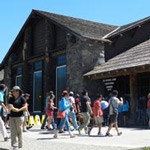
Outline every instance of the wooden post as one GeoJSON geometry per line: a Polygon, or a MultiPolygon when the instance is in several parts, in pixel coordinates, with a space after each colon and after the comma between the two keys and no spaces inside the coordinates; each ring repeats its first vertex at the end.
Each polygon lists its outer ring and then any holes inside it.
{"type": "MultiPolygon", "coordinates": [[[[43,63],[44,67],[44,72],[43,85],[44,99],[46,99],[44,98],[48,95],[46,95],[50,90],[50,79],[51,73],[50,68],[50,64],[49,49],[49,44],[50,46],[49,41],[49,32],[48,23],[46,19],[45,22],[45,50],[44,48],[45,58],[43,63]]],[[[43,107],[44,105],[44,101],[43,102],[43,107]]],[[[44,107],[43,108],[44,110],[44,107]]]]}
{"type": "Polygon", "coordinates": [[[130,119],[131,122],[129,122],[134,124],[135,122],[135,116],[136,108],[137,94],[137,74],[131,74],[130,77],[130,117],[131,121],[130,119]]]}
{"type": "Polygon", "coordinates": [[[24,41],[22,53],[23,57],[23,88],[24,92],[30,92],[29,83],[29,66],[27,61],[27,57],[29,57],[28,54],[29,56],[29,52],[31,49],[31,27],[29,27],[25,30],[24,41]]]}

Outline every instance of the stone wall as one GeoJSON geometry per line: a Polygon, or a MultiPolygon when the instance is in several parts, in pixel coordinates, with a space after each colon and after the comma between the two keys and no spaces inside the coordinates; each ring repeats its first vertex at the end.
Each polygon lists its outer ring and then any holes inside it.
{"type": "Polygon", "coordinates": [[[81,41],[81,40],[76,38],[75,42],[71,43],[73,42],[68,41],[67,49],[66,53],[67,59],[67,85],[68,89],[73,91],[76,93],[81,93],[83,89],[87,89],[92,98],[93,97],[98,93],[100,92],[103,93],[103,84],[99,81],[90,80],[89,78],[85,78],[83,75],[94,68],[97,65],[101,62],[102,58],[104,58],[104,47],[102,43],[95,42],[91,41],[81,41]]]}

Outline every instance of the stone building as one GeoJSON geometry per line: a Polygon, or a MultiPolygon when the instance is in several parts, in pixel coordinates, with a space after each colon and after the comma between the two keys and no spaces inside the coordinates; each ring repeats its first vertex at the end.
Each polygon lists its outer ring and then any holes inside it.
{"type": "Polygon", "coordinates": [[[27,19],[20,31],[2,62],[1,66],[4,70],[4,83],[11,89],[13,85],[18,85],[22,88],[24,92],[27,92],[31,94],[31,98],[29,102],[29,110],[33,112],[41,112],[44,108],[44,104],[46,93],[53,89],[56,95],[56,102],[60,98],[62,90],[66,89],[74,91],[75,93],[79,93],[85,88],[91,93],[88,93],[92,96],[96,93],[103,90],[103,84],[101,84],[101,81],[91,81],[83,77],[84,74],[94,68],[94,66],[104,63],[104,43],[108,43],[111,41],[101,37],[109,33],[116,28],[116,26],[108,25],[70,17],[46,12],[37,10],[33,10],[27,19]]]}

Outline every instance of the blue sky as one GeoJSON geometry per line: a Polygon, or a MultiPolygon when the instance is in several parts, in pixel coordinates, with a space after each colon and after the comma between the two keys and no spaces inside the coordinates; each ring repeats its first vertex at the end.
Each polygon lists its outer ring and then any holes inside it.
{"type": "Polygon", "coordinates": [[[2,0],[0,4],[0,62],[1,62],[12,44],[20,30],[30,13],[31,13],[32,9],[37,9],[46,11],[59,14],[75,17],[107,24],[116,25],[120,26],[123,25],[133,22],[146,17],[150,16],[150,0],[2,0]]]}

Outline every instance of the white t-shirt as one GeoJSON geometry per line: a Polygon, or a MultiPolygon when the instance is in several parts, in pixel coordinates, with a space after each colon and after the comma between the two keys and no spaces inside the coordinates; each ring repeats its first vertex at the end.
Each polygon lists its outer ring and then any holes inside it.
{"type": "Polygon", "coordinates": [[[69,98],[68,99],[71,104],[75,103],[75,100],[73,96],[69,96],[69,98]]]}
{"type": "MultiPolygon", "coordinates": [[[[68,99],[67,99],[71,106],[73,106],[73,105],[75,102],[75,98],[73,96],[69,96],[68,99]]],[[[74,112],[74,109],[71,110],[74,112]]]]}
{"type": "Polygon", "coordinates": [[[118,109],[118,104],[119,106],[120,100],[116,97],[111,97],[109,100],[109,104],[110,108],[109,109],[109,113],[110,115],[114,114],[113,111],[114,107],[116,109],[118,109]],[[113,106],[112,107],[112,105],[113,105],[113,106]]]}

